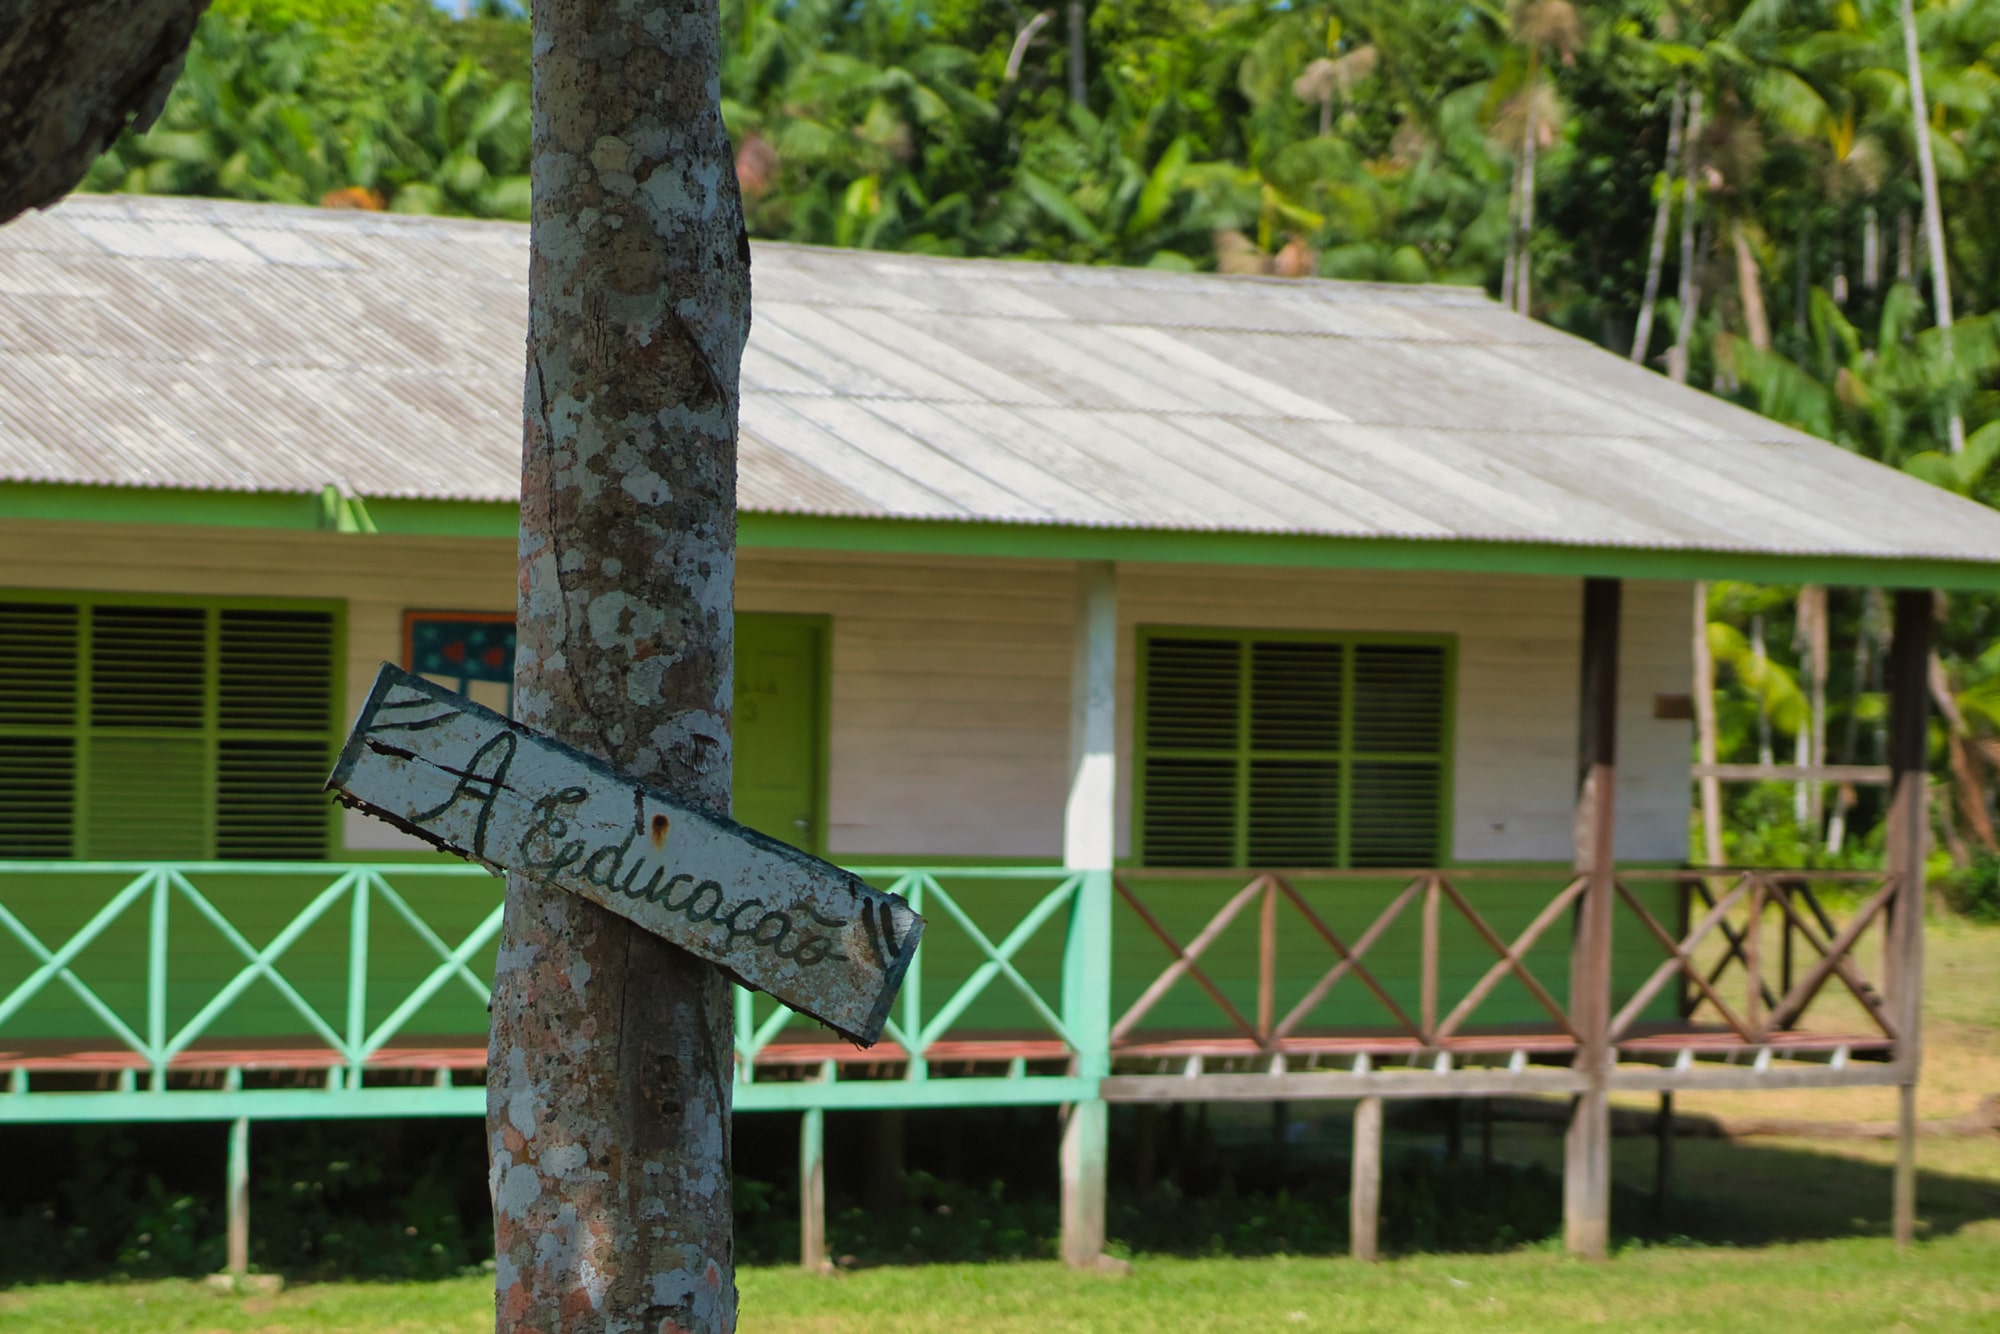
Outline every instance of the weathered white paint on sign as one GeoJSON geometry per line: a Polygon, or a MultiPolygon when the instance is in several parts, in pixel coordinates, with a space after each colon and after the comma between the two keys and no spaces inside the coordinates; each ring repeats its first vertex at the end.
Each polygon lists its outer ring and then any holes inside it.
{"type": "Polygon", "coordinates": [[[726,970],[740,980],[866,1046],[877,1040],[925,922],[899,897],[883,893],[837,866],[622,777],[605,764],[434,684],[385,662],[327,786],[343,801],[460,855],[576,893],[726,970]]]}

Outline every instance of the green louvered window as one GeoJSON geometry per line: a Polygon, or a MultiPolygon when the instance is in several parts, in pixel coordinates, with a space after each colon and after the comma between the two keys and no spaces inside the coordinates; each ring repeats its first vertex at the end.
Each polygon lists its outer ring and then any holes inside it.
{"type": "Polygon", "coordinates": [[[1446,640],[1222,631],[1159,631],[1141,634],[1142,708],[1138,726],[1140,858],[1145,865],[1184,867],[1424,867],[1441,861],[1449,760],[1450,646],[1446,640]]]}
{"type": "Polygon", "coordinates": [[[326,856],[330,814],[322,793],[334,740],[338,629],[331,609],[147,602],[111,597],[46,599],[0,594],[0,858],[315,860],[326,856]]]}

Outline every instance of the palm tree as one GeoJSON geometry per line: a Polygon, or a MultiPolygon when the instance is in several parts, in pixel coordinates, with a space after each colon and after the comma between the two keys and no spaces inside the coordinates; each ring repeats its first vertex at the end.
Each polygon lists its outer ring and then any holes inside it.
{"type": "MultiPolygon", "coordinates": [[[[1913,135],[1923,191],[1925,229],[1932,270],[1933,299],[1937,325],[1942,331],[1943,356],[1947,365],[1955,365],[1951,327],[1953,319],[1943,221],[1930,128],[1930,122],[1912,0],[1900,0],[1901,31],[1907,72],[1913,135]]],[[[1949,445],[1952,453],[1961,453],[1966,446],[1964,428],[1955,386],[1947,404],[1949,445]]]]}
{"type": "Polygon", "coordinates": [[[1672,207],[1671,202],[1675,173],[1680,164],[1681,145],[1688,90],[1684,75],[1677,83],[1671,104],[1668,136],[1656,198],[1655,218],[1649,246],[1643,293],[1629,357],[1635,363],[1644,364],[1650,344],[1656,301],[1661,281],[1672,207]]]}
{"type": "Polygon", "coordinates": [[[1583,41],[1582,21],[1570,0],[1515,0],[1510,9],[1510,27],[1526,51],[1526,70],[1517,100],[1520,125],[1516,161],[1514,221],[1509,240],[1510,272],[1503,279],[1515,309],[1526,315],[1532,307],[1532,258],[1530,245],[1535,227],[1537,149],[1545,138],[1554,138],[1561,110],[1552,86],[1543,81],[1541,63],[1546,52],[1570,61],[1583,41]]]}

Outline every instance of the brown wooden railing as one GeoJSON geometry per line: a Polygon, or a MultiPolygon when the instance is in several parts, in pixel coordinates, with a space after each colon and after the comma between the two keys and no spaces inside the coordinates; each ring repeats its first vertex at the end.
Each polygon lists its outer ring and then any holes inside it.
{"type": "Polygon", "coordinates": [[[1637,872],[1622,874],[1616,887],[1621,901],[1668,956],[1613,1017],[1610,1040],[1619,1043],[1660,989],[1677,975],[1685,980],[1684,1015],[1700,1015],[1703,1005],[1744,1044],[1764,1045],[1780,1034],[1792,1034],[1829,981],[1839,979],[1879,1038],[1893,1043],[1897,1035],[1883,992],[1860,970],[1858,949],[1871,929],[1886,930],[1899,881],[1888,873],[1744,869],[1713,872],[1637,872]],[[1679,937],[1662,925],[1627,885],[1665,879],[1681,888],[1687,923],[1679,937]],[[1837,925],[1814,885],[1850,885],[1867,896],[1843,925],[1837,925]],[[1723,982],[1734,967],[1743,998],[1737,1006],[1725,1000],[1723,982]],[[1771,916],[1777,916],[1778,954],[1774,970],[1766,940],[1771,916]],[[1718,958],[1706,963],[1698,956],[1713,936],[1722,943],[1718,958]],[[1800,942],[1812,951],[1813,960],[1800,972],[1800,942]]]}
{"type": "MultiPolygon", "coordinates": [[[[1566,1001],[1569,983],[1537,975],[1529,956],[1588,889],[1588,876],[1567,877],[1509,939],[1463,888],[1481,878],[1524,879],[1517,871],[1145,871],[1115,877],[1116,899],[1170,957],[1110,1027],[1113,1054],[1165,1054],[1175,1047],[1268,1054],[1349,1050],[1434,1051],[1523,1048],[1539,1052],[1573,1050],[1583,1039],[1566,1001]],[[1156,881],[1242,879],[1185,944],[1145,899],[1156,881]],[[1315,888],[1361,881],[1401,885],[1351,940],[1334,930],[1299,885],[1309,878],[1315,888]],[[1254,907],[1257,933],[1254,1005],[1239,1004],[1203,964],[1215,942],[1254,907]],[[1183,983],[1199,987],[1227,1027],[1221,1035],[1167,1039],[1143,1031],[1164,998],[1183,983]],[[1400,1001],[1379,974],[1382,937],[1411,913],[1418,914],[1415,1003],[1406,984],[1400,1001]],[[1443,929],[1456,918],[1492,955],[1480,976],[1462,989],[1441,986],[1443,929]],[[1315,982],[1280,1012],[1280,941],[1307,940],[1326,965],[1315,982]],[[1342,985],[1367,991],[1380,1024],[1313,1024],[1331,992],[1342,985]],[[1511,1017],[1473,1031],[1497,988],[1511,977],[1532,1001],[1533,1019],[1524,1022],[1518,1002],[1511,1017]]],[[[1641,931],[1665,958],[1635,983],[1629,949],[1613,986],[1609,1042],[1633,1051],[1764,1046],[1886,1048],[1897,1038],[1887,1002],[1860,965],[1859,946],[1872,930],[1885,928],[1898,883],[1887,874],[1756,869],[1719,871],[1626,871],[1614,879],[1619,927],[1641,931]],[[1867,1032],[1806,1031],[1800,1026],[1809,1008],[1836,979],[1859,1006],[1867,1032]],[[1843,924],[1836,922],[1815,886],[1856,886],[1866,897],[1843,924]],[[1678,978],[1677,1020],[1646,1017],[1678,978]],[[1678,906],[1676,928],[1661,921],[1659,887],[1671,887],[1678,906]]]]}

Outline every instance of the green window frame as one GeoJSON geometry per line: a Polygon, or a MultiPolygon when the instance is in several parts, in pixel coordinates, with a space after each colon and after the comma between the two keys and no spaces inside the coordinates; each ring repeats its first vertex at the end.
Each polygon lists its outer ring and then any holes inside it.
{"type": "Polygon", "coordinates": [[[1140,626],[1135,731],[1135,846],[1140,864],[1163,867],[1268,868],[1426,867],[1449,861],[1456,643],[1455,636],[1140,626]]]}
{"type": "Polygon", "coordinates": [[[334,843],[337,812],[320,790],[337,747],[344,703],[345,603],[329,600],[202,597],[0,589],[0,859],[322,861],[334,843]]]}

